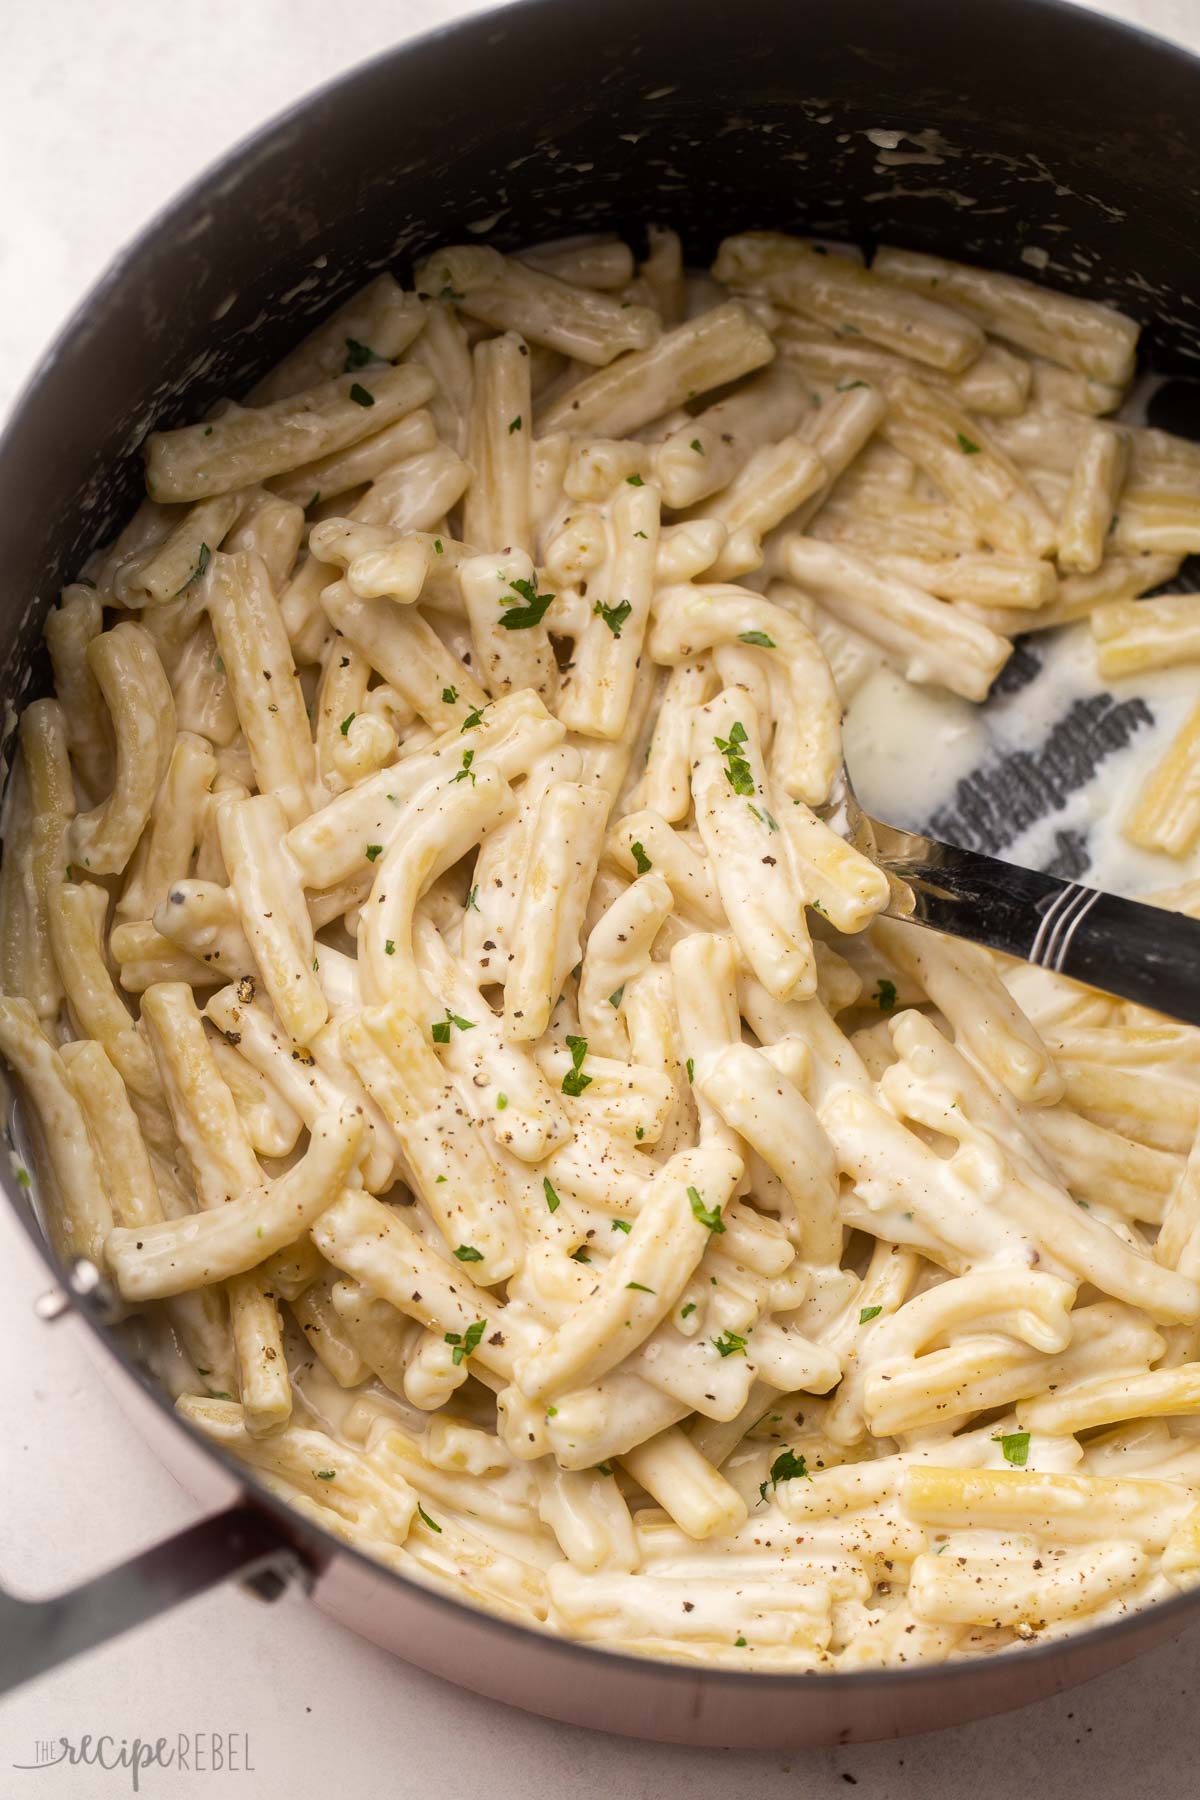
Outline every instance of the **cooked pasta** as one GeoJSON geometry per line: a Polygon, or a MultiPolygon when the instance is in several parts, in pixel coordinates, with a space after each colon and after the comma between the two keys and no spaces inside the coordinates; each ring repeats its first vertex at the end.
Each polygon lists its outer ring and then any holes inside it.
{"type": "MultiPolygon", "coordinates": [[[[114,543],[91,556],[46,623],[57,695],[27,707],[9,793],[0,889],[0,1048],[14,1076],[40,1214],[58,1256],[96,1262],[184,1419],[307,1517],[410,1577],[517,1621],[643,1655],[766,1671],[848,1669],[992,1653],[1115,1617],[1196,1581],[1200,1563],[1200,1035],[1054,977],[888,919],[889,879],[826,822],[847,702],[871,667],[980,702],[1022,633],[1090,615],[1103,674],[1155,669],[1200,655],[1192,598],[1135,603],[1200,545],[1200,461],[1193,446],[1112,420],[1132,373],[1137,327],[1098,304],[902,249],[858,254],[769,232],[726,239],[709,275],[688,275],[675,234],[655,230],[646,262],[610,236],[518,253],[452,244],[425,257],[408,292],[384,275],[327,320],[243,401],[146,442],[148,499],[114,543]]],[[[1136,841],[1182,853],[1200,832],[1194,714],[1129,821],[1136,841]]]]}

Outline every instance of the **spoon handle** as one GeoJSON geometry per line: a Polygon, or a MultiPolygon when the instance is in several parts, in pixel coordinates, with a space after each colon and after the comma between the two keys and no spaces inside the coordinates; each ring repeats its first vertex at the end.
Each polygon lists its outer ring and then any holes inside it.
{"type": "Polygon", "coordinates": [[[890,909],[894,916],[979,943],[1185,1022],[1200,1026],[1200,921],[913,834],[906,834],[901,856],[880,855],[881,866],[911,890],[912,910],[890,909]]]}

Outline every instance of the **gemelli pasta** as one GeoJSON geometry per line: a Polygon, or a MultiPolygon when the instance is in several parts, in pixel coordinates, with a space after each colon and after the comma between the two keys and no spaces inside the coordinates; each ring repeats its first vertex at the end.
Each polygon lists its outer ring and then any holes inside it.
{"type": "MultiPolygon", "coordinates": [[[[322,324],[243,400],[146,441],[147,499],[114,542],[92,555],[46,622],[55,693],[25,708],[8,798],[0,888],[0,1048],[14,1076],[39,1206],[56,1254],[95,1262],[183,1418],[306,1517],[408,1576],[509,1618],[612,1648],[713,1666],[804,1672],[982,1655],[1110,1619],[1197,1580],[1200,1553],[1200,1035],[1124,1003],[887,918],[889,879],[827,822],[847,703],[876,667],[980,702],[1022,634],[1089,616],[1105,678],[1200,657],[1200,600],[1159,590],[1200,542],[1200,451],[1114,419],[1134,369],[1136,325],[1097,303],[903,249],[858,253],[762,231],[726,239],[709,274],[689,275],[673,232],[653,231],[646,262],[613,237],[574,238],[521,255],[448,245],[419,264],[410,292],[384,274],[322,324]]],[[[1183,856],[1200,838],[1195,714],[1141,791],[1126,828],[1136,844],[1183,856]]]]}

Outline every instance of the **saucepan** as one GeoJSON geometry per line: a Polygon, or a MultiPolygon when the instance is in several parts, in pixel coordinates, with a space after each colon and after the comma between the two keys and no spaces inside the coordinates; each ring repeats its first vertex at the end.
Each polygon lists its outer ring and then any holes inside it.
{"type": "MultiPolygon", "coordinates": [[[[883,0],[628,0],[523,0],[401,46],[334,83],[241,145],[153,222],[88,296],[34,375],[0,444],[0,646],[7,716],[43,682],[39,629],[58,588],[133,509],[141,480],[138,446],[146,431],[197,418],[221,396],[243,391],[350,291],[386,267],[400,274],[437,242],[485,239],[504,249],[597,227],[641,237],[648,223],[670,221],[700,263],[728,231],[767,226],[853,240],[896,242],[1034,277],[1053,258],[1055,282],[1113,302],[1142,321],[1150,363],[1169,374],[1194,371],[1200,351],[1200,63],[1178,48],[1052,0],[924,0],[918,9],[883,0]]],[[[931,1729],[1017,1706],[1110,1669],[1200,1618],[1200,1590],[1076,1637],[958,1664],[828,1675],[755,1675],[628,1658],[538,1634],[416,1586],[286,1511],[181,1423],[111,1325],[94,1268],[58,1268],[4,1156],[0,1181],[52,1272],[43,1315],[68,1317],[88,1338],[155,1449],[211,1511],[201,1523],[75,1591],[37,1602],[0,1597],[0,1688],[44,1670],[224,1579],[240,1579],[266,1600],[298,1581],[329,1615],[414,1663],[482,1693],[562,1720],[667,1741],[743,1747],[847,1742],[931,1729]]]]}

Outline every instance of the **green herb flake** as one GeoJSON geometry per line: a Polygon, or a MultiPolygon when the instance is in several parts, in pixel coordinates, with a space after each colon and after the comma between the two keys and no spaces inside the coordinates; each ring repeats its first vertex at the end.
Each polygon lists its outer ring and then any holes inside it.
{"type": "Polygon", "coordinates": [[[444,553],[443,544],[440,538],[434,538],[434,543],[433,545],[435,553],[440,556],[444,553]]]}
{"type": "Polygon", "coordinates": [[[694,1217],[715,1235],[725,1234],[726,1227],[719,1208],[706,1208],[698,1190],[690,1184],[686,1190],[694,1217]]]}
{"type": "Polygon", "coordinates": [[[590,1258],[586,1246],[582,1245],[570,1253],[571,1259],[583,1264],[590,1264],[590,1258]]]}
{"type": "Polygon", "coordinates": [[[475,728],[481,724],[484,708],[471,708],[460,729],[460,735],[467,730],[475,728]]]}
{"type": "Polygon", "coordinates": [[[631,1222],[623,1219],[615,1219],[611,1221],[611,1229],[622,1233],[629,1234],[631,1230],[631,1222]]]}
{"type": "Polygon", "coordinates": [[[333,1481],[336,1477],[336,1471],[332,1470],[314,1470],[313,1473],[316,1479],[322,1481],[333,1481]]]}
{"type": "Polygon", "coordinates": [[[507,1095],[503,1092],[499,1092],[497,1096],[496,1106],[497,1111],[503,1111],[507,1109],[509,1103],[507,1095]]]}
{"type": "Polygon", "coordinates": [[[452,778],[452,785],[469,779],[473,786],[476,781],[476,777],[471,768],[474,758],[474,751],[469,749],[463,752],[462,764],[461,768],[452,778]]]}
{"type": "Polygon", "coordinates": [[[1030,1439],[1030,1431],[1020,1431],[1013,1433],[996,1435],[991,1441],[999,1442],[1006,1462],[1016,1467],[1024,1467],[1027,1463],[1030,1439]]]}
{"type": "Polygon", "coordinates": [[[529,629],[539,625],[556,597],[553,593],[537,594],[535,582],[524,579],[517,579],[507,584],[514,595],[524,601],[525,605],[518,605],[516,598],[509,600],[506,595],[501,597],[501,604],[506,610],[501,614],[500,625],[507,630],[529,629]]]}
{"type": "Polygon", "coordinates": [[[508,423],[508,434],[512,435],[516,432],[522,430],[522,415],[518,415],[508,423]]]}
{"type": "Polygon", "coordinates": [[[653,866],[651,860],[646,854],[641,841],[634,841],[629,847],[634,860],[636,869],[639,875],[649,872],[653,866]]]}
{"type": "Polygon", "coordinates": [[[612,1465],[605,1461],[594,1465],[595,1471],[606,1477],[611,1477],[615,1474],[612,1465]]]}
{"type": "Polygon", "coordinates": [[[543,1177],[543,1190],[548,1210],[552,1214],[557,1211],[561,1203],[560,1198],[548,1177],[543,1177]]]}
{"type": "Polygon", "coordinates": [[[482,1254],[475,1246],[468,1244],[460,1244],[453,1252],[456,1259],[464,1263],[475,1263],[484,1261],[482,1254]]]}
{"type": "Polygon", "coordinates": [[[655,1290],[636,1281],[631,1281],[625,1284],[627,1290],[632,1290],[654,1295],[655,1290]]]}
{"type": "Polygon", "coordinates": [[[773,649],[777,647],[774,640],[765,632],[758,630],[750,630],[739,634],[739,642],[754,646],[773,649]]]}
{"type": "Polygon", "coordinates": [[[349,398],[360,406],[366,408],[373,407],[375,403],[374,396],[360,384],[354,383],[349,390],[349,398]]]}
{"type": "Polygon", "coordinates": [[[705,454],[703,447],[699,439],[693,439],[690,443],[690,447],[694,453],[701,455],[705,454]]]}
{"type": "Polygon", "coordinates": [[[686,1318],[697,1311],[696,1303],[692,1302],[687,1302],[681,1309],[681,1318],[686,1318]]]}
{"type": "Polygon", "coordinates": [[[427,1527],[440,1535],[442,1532],[442,1527],[436,1523],[424,1508],[422,1504],[418,1502],[417,1510],[420,1518],[427,1527]]]}
{"type": "Polygon", "coordinates": [[[356,712],[351,712],[341,723],[339,728],[340,734],[344,737],[348,736],[349,729],[356,716],[356,712]]]}
{"type": "Polygon", "coordinates": [[[448,1021],[434,1022],[431,1028],[431,1035],[434,1042],[445,1044],[450,1041],[450,1025],[448,1021]]]}
{"type": "Polygon", "coordinates": [[[768,1479],[760,1484],[760,1504],[768,1499],[768,1490],[777,1486],[779,1482],[797,1479],[812,1479],[804,1456],[789,1449],[785,1449],[777,1455],[770,1467],[768,1479]]]}
{"type": "Polygon", "coordinates": [[[472,1323],[464,1334],[450,1332],[444,1333],[444,1341],[453,1347],[452,1361],[455,1366],[459,1366],[477,1347],[482,1338],[485,1327],[485,1321],[481,1319],[472,1323]]]}
{"type": "MultiPolygon", "coordinates": [[[[211,552],[209,546],[205,543],[201,543],[198,551],[196,564],[177,593],[182,594],[194,582],[202,577],[207,569],[211,560],[211,552]]],[[[223,672],[223,664],[220,671],[223,672]]]]}
{"type": "Polygon", "coordinates": [[[610,1006],[617,1010],[620,1007],[623,996],[624,988],[624,983],[609,995],[608,999],[610,1006]]]}
{"type": "Polygon", "coordinates": [[[395,951],[395,945],[393,940],[388,939],[385,943],[385,954],[389,956],[393,955],[395,951]]]}
{"type": "Polygon", "coordinates": [[[445,1184],[448,1178],[443,1174],[439,1174],[435,1179],[435,1184],[445,1184]]]}
{"type": "Polygon", "coordinates": [[[695,1071],[694,1058],[689,1056],[686,1060],[685,1067],[689,1083],[694,1083],[695,1071]]]}
{"type": "Polygon", "coordinates": [[[346,346],[346,357],[344,365],[344,372],[353,372],[373,362],[384,362],[388,360],[365,345],[348,336],[344,341],[346,346]]]}
{"type": "Polygon", "coordinates": [[[566,1042],[572,1058],[572,1067],[563,1078],[561,1089],[562,1093],[578,1098],[591,1083],[592,1078],[582,1072],[582,1065],[587,1053],[588,1045],[587,1039],[579,1036],[567,1035],[566,1042]]]}
{"type": "Polygon", "coordinates": [[[880,978],[873,996],[881,1012],[889,1013],[895,1008],[897,999],[897,991],[895,983],[888,979],[880,978]]]}
{"type": "Polygon", "coordinates": [[[645,1135],[644,1128],[640,1125],[635,1126],[635,1137],[638,1142],[642,1141],[645,1135]]]}
{"type": "Polygon", "coordinates": [[[645,485],[643,479],[636,471],[625,478],[628,485],[635,487],[641,487],[645,485]]]}
{"type": "Polygon", "coordinates": [[[859,388],[866,388],[870,385],[865,381],[860,379],[855,379],[850,381],[836,384],[835,389],[836,392],[847,392],[859,388]]]}
{"type": "Polygon", "coordinates": [[[621,637],[621,628],[632,613],[632,603],[625,599],[615,606],[610,606],[598,601],[593,608],[593,615],[601,617],[613,636],[618,639],[621,637]]]}
{"type": "Polygon", "coordinates": [[[643,530],[639,530],[632,533],[635,538],[648,541],[648,534],[643,530]]]}
{"type": "Polygon", "coordinates": [[[746,1337],[731,1330],[727,1330],[712,1341],[720,1356],[724,1358],[736,1353],[745,1354],[747,1341],[746,1337]]]}
{"type": "Polygon", "coordinates": [[[468,889],[465,904],[465,910],[472,910],[479,911],[477,901],[478,889],[478,885],[474,885],[468,889]]]}
{"type": "Polygon", "coordinates": [[[862,1308],[859,1315],[859,1323],[862,1325],[877,1317],[882,1311],[882,1307],[879,1305],[862,1308]]]}
{"type": "Polygon", "coordinates": [[[81,576],[77,578],[76,585],[81,585],[96,592],[97,586],[95,581],[87,577],[81,576]]]}
{"type": "Polygon", "coordinates": [[[456,703],[458,699],[458,694],[456,688],[452,686],[443,688],[441,697],[443,702],[448,705],[452,705],[456,703]]]}
{"type": "Polygon", "coordinates": [[[959,450],[965,455],[976,455],[980,453],[980,446],[961,432],[956,432],[956,438],[959,450]]]}
{"type": "Polygon", "coordinates": [[[726,761],[725,776],[735,793],[744,797],[755,794],[756,787],[749,763],[740,752],[747,739],[747,733],[741,721],[735,721],[730,730],[729,739],[714,737],[714,744],[726,761]]]}
{"type": "Polygon", "coordinates": [[[747,1641],[744,1635],[740,1634],[735,1639],[735,1647],[747,1647],[747,1641]]]}

